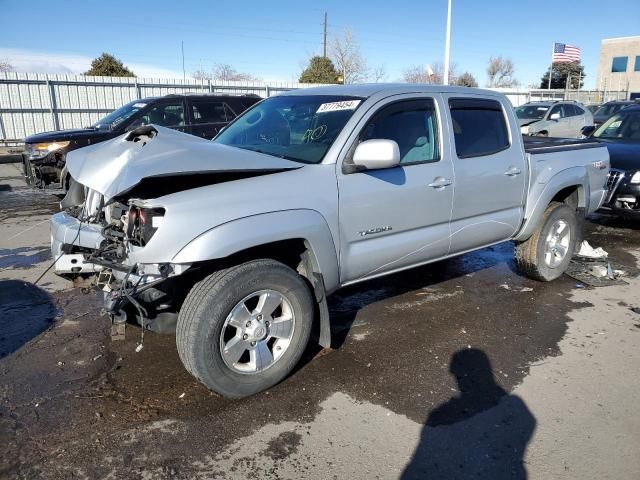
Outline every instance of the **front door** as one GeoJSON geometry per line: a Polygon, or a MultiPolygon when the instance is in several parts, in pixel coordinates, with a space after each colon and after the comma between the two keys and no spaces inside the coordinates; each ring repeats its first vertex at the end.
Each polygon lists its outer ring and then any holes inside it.
{"type": "Polygon", "coordinates": [[[517,124],[512,121],[510,129],[504,108],[512,108],[496,100],[470,97],[462,98],[448,97],[454,139],[453,152],[455,187],[451,220],[451,253],[459,253],[510,238],[518,230],[523,214],[527,170],[524,153],[518,141],[511,145],[510,134],[519,135],[517,124]]]}
{"type": "Polygon", "coordinates": [[[441,124],[438,120],[436,101],[432,98],[414,98],[410,100],[387,102],[361,124],[356,143],[371,139],[388,139],[396,141],[400,149],[401,161],[399,166],[388,169],[344,173],[344,169],[338,172],[339,208],[341,231],[341,283],[349,283],[445,256],[449,250],[449,220],[452,202],[453,181],[451,160],[442,144],[441,124]]]}

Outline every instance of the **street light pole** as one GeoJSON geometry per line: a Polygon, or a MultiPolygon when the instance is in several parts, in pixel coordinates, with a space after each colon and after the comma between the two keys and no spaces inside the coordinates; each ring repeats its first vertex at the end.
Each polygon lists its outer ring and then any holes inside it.
{"type": "Polygon", "coordinates": [[[448,0],[447,20],[446,29],[445,49],[444,68],[443,81],[443,85],[449,85],[449,75],[450,53],[450,48],[451,26],[451,16],[452,0],[448,0]]]}

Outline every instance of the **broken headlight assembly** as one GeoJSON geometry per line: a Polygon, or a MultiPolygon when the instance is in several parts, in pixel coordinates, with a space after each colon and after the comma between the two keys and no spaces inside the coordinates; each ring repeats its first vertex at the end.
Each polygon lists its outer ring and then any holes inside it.
{"type": "Polygon", "coordinates": [[[164,219],[165,209],[161,208],[145,208],[134,205],[131,205],[126,216],[125,227],[126,237],[132,245],[143,247],[149,242],[159,227],[161,226],[164,219]]]}
{"type": "Polygon", "coordinates": [[[70,141],[61,141],[59,142],[48,142],[32,144],[27,144],[26,149],[29,160],[35,160],[40,159],[45,157],[51,153],[65,148],[69,146],[70,141]]]}

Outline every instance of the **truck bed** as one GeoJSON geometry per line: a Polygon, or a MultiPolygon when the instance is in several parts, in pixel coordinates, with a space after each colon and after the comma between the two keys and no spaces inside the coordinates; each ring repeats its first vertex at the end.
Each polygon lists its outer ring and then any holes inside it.
{"type": "Polygon", "coordinates": [[[557,138],[543,137],[537,137],[525,135],[523,137],[524,148],[526,152],[532,154],[538,154],[564,151],[571,150],[577,150],[601,147],[603,145],[596,141],[588,139],[557,138]]]}

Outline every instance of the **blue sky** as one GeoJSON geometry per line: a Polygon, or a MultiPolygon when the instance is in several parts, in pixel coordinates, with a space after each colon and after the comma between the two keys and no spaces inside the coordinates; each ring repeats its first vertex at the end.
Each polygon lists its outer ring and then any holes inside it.
{"type": "MultiPolygon", "coordinates": [[[[296,81],[306,58],[321,51],[323,12],[328,11],[330,36],[350,27],[360,44],[363,55],[371,67],[385,66],[388,81],[399,80],[407,67],[443,61],[446,0],[408,1],[404,0],[328,1],[183,1],[153,0],[142,2],[123,1],[0,0],[0,58],[6,58],[20,70],[80,73],[92,58],[104,51],[114,54],[141,76],[182,77],[180,42],[184,40],[187,75],[200,67],[209,71],[214,63],[227,63],[268,80],[296,81]]],[[[640,0],[619,0],[610,5],[603,1],[582,0],[577,2],[540,0],[533,2],[498,0],[453,0],[452,59],[460,71],[470,71],[484,87],[486,64],[490,56],[502,55],[515,61],[517,79],[525,86],[537,81],[548,66],[553,41],[580,46],[587,75],[586,87],[595,86],[600,42],[601,38],[640,35],[640,0]]]]}

